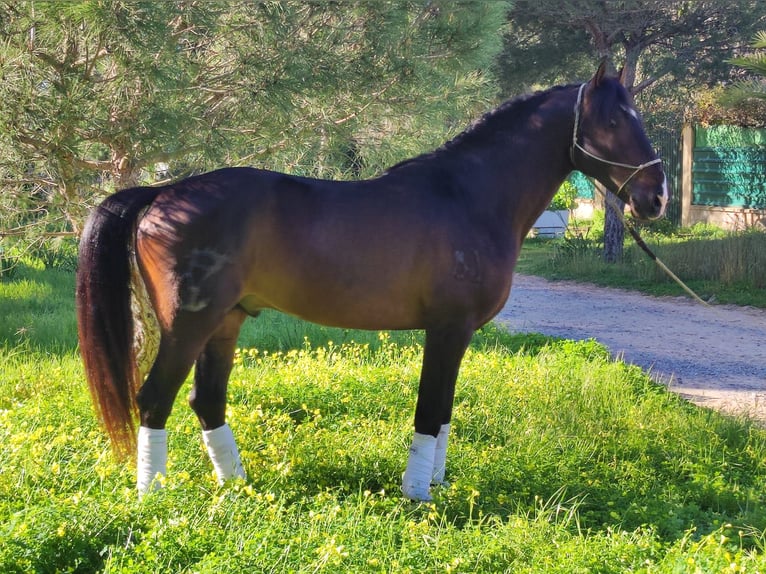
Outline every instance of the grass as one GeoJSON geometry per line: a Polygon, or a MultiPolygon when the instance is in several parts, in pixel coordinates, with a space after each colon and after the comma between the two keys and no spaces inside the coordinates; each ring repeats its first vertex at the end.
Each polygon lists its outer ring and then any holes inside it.
{"type": "MultiPolygon", "coordinates": [[[[647,243],[657,256],[678,276],[704,299],[717,302],[766,308],[766,233],[754,230],[730,234],[704,225],[689,229],[655,232],[651,228],[641,231],[647,243]]],[[[599,285],[632,289],[655,295],[682,296],[685,292],[651,260],[627,235],[623,261],[617,265],[604,263],[601,256],[603,244],[597,224],[594,230],[585,235],[554,240],[532,239],[526,241],[517,268],[518,272],[543,276],[552,279],[566,279],[593,283],[599,285]]]]}
{"type": "Polygon", "coordinates": [[[766,568],[766,433],[744,419],[731,418],[686,403],[655,384],[638,368],[610,360],[604,348],[594,342],[559,341],[536,335],[514,336],[492,326],[477,334],[463,364],[458,385],[448,468],[451,487],[439,490],[432,505],[404,502],[397,489],[406,458],[422,351],[421,334],[356,332],[313,327],[272,313],[249,324],[243,332],[231,379],[228,417],[239,442],[249,479],[218,487],[202,449],[198,423],[180,398],[169,422],[170,470],[164,489],[137,502],[132,465],[115,461],[92,412],[74,342],[71,273],[25,266],[0,286],[4,330],[0,336],[0,571],[5,572],[554,572],[759,572],[766,568]]]}

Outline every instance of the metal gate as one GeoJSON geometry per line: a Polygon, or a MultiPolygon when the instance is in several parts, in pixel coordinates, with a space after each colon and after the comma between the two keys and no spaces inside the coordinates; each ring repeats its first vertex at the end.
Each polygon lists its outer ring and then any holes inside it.
{"type": "Polygon", "coordinates": [[[661,132],[652,136],[651,140],[654,144],[656,153],[662,158],[670,195],[670,199],[667,207],[666,216],[674,225],[680,225],[681,220],[681,138],[679,134],[668,132],[661,132]]]}

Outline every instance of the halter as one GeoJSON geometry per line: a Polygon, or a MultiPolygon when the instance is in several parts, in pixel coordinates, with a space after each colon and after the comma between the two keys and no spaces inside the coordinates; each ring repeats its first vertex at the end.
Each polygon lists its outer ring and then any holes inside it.
{"type": "Polygon", "coordinates": [[[646,168],[662,162],[661,158],[657,158],[648,162],[638,165],[625,164],[608,160],[595,155],[587,150],[578,143],[577,139],[580,117],[580,110],[582,102],[584,90],[588,83],[583,83],[578,90],[578,94],[574,109],[575,116],[572,143],[570,150],[570,159],[573,165],[576,166],[574,155],[576,149],[580,151],[587,156],[600,162],[607,165],[629,169],[634,171],[630,175],[619,187],[615,195],[619,195],[632,178],[641,171],[646,168]]]}
{"type": "MultiPolygon", "coordinates": [[[[572,143],[570,150],[570,156],[573,166],[575,166],[574,155],[576,148],[587,156],[604,164],[633,170],[629,177],[622,183],[614,195],[618,196],[631,179],[643,169],[661,162],[659,157],[649,162],[638,165],[625,164],[604,159],[597,156],[587,150],[577,142],[577,135],[579,124],[581,103],[586,83],[580,86],[574,110],[575,116],[572,143]]],[[[615,203],[614,198],[603,192],[604,199],[610,206],[622,224],[629,232],[641,249],[645,251],[652,260],[679,285],[696,300],[704,305],[709,306],[707,302],[702,299],[679,278],[653,253],[640,236],[634,226],[626,221],[620,209],[615,203]]]]}

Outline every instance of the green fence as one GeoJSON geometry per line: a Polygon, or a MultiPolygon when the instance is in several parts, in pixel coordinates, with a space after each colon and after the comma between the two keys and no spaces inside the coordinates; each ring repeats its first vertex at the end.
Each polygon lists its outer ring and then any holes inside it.
{"type": "Polygon", "coordinates": [[[594,200],[594,184],[589,178],[579,171],[573,171],[568,178],[571,183],[578,189],[577,197],[580,199],[587,199],[594,200]]]}
{"type": "Polygon", "coordinates": [[[695,146],[692,167],[692,205],[698,205],[766,209],[766,129],[749,129],[732,126],[720,126],[706,127],[696,126],[695,131],[695,146]]]}

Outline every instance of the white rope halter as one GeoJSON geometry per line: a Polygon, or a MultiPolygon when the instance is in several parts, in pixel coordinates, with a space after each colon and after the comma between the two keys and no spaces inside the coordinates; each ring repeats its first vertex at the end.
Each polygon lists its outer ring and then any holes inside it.
{"type": "Polygon", "coordinates": [[[584,90],[588,83],[583,83],[580,87],[574,109],[575,116],[572,143],[570,150],[570,156],[573,166],[576,166],[574,157],[575,149],[580,151],[587,156],[600,162],[612,166],[634,170],[629,176],[619,187],[615,195],[619,195],[632,178],[642,170],[656,164],[661,163],[661,158],[657,158],[648,162],[638,165],[634,165],[615,162],[597,156],[590,152],[578,143],[577,139],[580,117],[580,110],[582,102],[584,90]]]}

